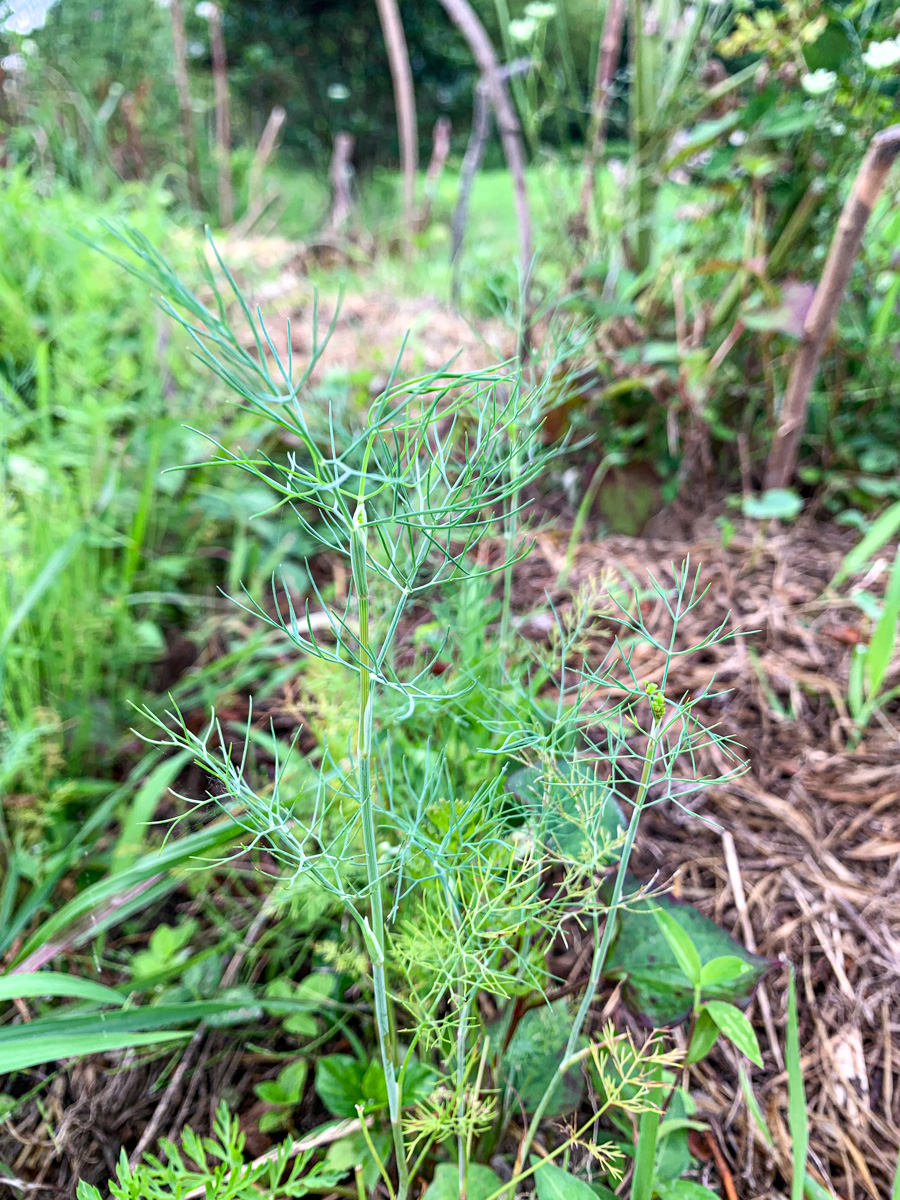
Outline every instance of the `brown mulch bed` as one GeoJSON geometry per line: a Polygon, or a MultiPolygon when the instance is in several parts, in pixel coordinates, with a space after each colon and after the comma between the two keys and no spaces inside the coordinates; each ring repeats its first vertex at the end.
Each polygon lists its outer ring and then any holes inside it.
{"type": "MultiPolygon", "coordinates": [[[[889,1196],[900,1142],[900,717],[897,704],[874,722],[857,750],[848,749],[849,724],[845,701],[851,647],[863,635],[861,615],[852,605],[820,599],[854,536],[814,521],[766,533],[757,525],[741,526],[726,550],[711,517],[697,519],[691,537],[607,538],[580,546],[565,589],[557,585],[567,549],[565,534],[541,533],[519,579],[519,599],[525,608],[538,606],[546,593],[563,607],[576,588],[609,572],[645,581],[648,568],[663,584],[673,581],[673,569],[689,557],[709,591],[682,628],[696,642],[728,616],[745,635],[676,661],[669,678],[669,695],[698,694],[714,675],[718,689],[730,694],[709,705],[708,719],[745,749],[748,772],[689,800],[688,812],[671,803],[647,809],[633,865],[642,879],[668,884],[753,950],[796,965],[801,1047],[811,1129],[810,1171],[848,1198],[889,1196]]],[[[777,1139],[774,1155],[757,1135],[743,1099],[735,1060],[714,1056],[693,1073],[692,1088],[724,1160],[712,1176],[731,1174],[740,1200],[779,1194],[790,1157],[784,1048],[787,973],[783,968],[770,973],[749,1010],[758,1030],[767,1070],[752,1072],[756,1097],[777,1139]]],[[[637,677],[653,679],[660,656],[648,647],[632,660],[637,677]]],[[[665,617],[659,606],[644,615],[650,628],[665,617]]],[[[726,764],[714,759],[700,767],[716,777],[726,764]]]]}

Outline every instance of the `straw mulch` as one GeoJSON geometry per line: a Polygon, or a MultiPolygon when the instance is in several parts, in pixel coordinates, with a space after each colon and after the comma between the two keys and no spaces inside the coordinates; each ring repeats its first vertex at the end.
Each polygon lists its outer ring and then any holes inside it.
{"type": "MultiPolygon", "coordinates": [[[[687,638],[698,641],[730,614],[734,627],[747,633],[694,656],[676,659],[669,683],[669,695],[698,694],[712,676],[730,695],[709,704],[708,720],[745,748],[748,770],[739,778],[701,793],[688,803],[695,816],[669,802],[646,811],[635,864],[642,879],[667,883],[753,950],[796,966],[802,1058],[811,1130],[810,1173],[848,1200],[889,1196],[900,1139],[900,708],[896,702],[875,721],[857,750],[848,749],[847,680],[852,646],[867,634],[861,612],[848,602],[821,598],[854,537],[811,521],[787,530],[742,524],[726,550],[719,529],[705,518],[693,523],[691,538],[610,539],[580,546],[565,588],[557,586],[567,547],[564,534],[541,533],[520,578],[520,601],[529,608],[547,594],[563,607],[576,588],[611,571],[645,581],[648,568],[664,583],[688,556],[710,590],[686,624],[687,638]]],[[[787,971],[782,966],[769,973],[751,1007],[767,1069],[751,1071],[755,1095],[775,1137],[774,1154],[757,1134],[741,1092],[735,1055],[720,1050],[693,1072],[691,1087],[715,1135],[695,1148],[708,1159],[711,1185],[740,1200],[782,1195],[791,1162],[784,1055],[787,971]]],[[[633,661],[639,678],[652,678],[659,656],[650,651],[633,661]]],[[[665,616],[659,605],[645,614],[650,628],[665,616]]],[[[713,760],[703,767],[716,777],[725,764],[713,760]]],[[[886,683],[899,681],[896,661],[886,683]]]]}

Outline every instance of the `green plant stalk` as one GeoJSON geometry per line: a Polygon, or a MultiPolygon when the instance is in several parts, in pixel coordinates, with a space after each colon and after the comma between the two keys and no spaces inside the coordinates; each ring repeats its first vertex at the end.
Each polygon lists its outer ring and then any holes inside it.
{"type": "Polygon", "coordinates": [[[566,552],[565,561],[558,580],[558,587],[564,586],[573,567],[576,553],[586,523],[611,463],[612,456],[606,455],[598,465],[593,474],[577,511],[566,552]]]}
{"type": "Polygon", "coordinates": [[[461,994],[457,999],[458,1021],[456,1047],[456,1056],[457,1086],[459,1090],[459,1097],[457,1103],[457,1120],[458,1124],[457,1137],[459,1192],[459,1200],[467,1200],[467,1181],[469,1156],[464,1125],[466,1109],[465,1081],[467,1072],[466,1067],[466,1047],[468,1028],[468,1018],[471,998],[463,999],[461,994]]]}
{"type": "Polygon", "coordinates": [[[371,915],[366,938],[371,959],[377,1032],[385,1080],[398,1179],[398,1200],[405,1200],[408,1187],[408,1174],[400,1111],[400,1099],[385,972],[385,924],[375,830],[371,773],[373,715],[372,673],[376,664],[370,641],[369,614],[370,597],[366,561],[366,516],[364,504],[360,500],[354,514],[351,541],[351,568],[358,601],[360,662],[359,706],[357,736],[357,767],[360,810],[371,915]]]}
{"type": "Polygon", "coordinates": [[[635,203],[637,226],[635,249],[636,266],[640,274],[649,266],[652,251],[652,230],[649,218],[652,211],[654,198],[647,175],[648,168],[647,137],[650,116],[647,91],[648,84],[643,23],[643,9],[642,0],[630,0],[632,80],[631,96],[632,128],[631,133],[632,149],[635,166],[635,203]]]}
{"type": "Polygon", "coordinates": [[[789,974],[785,1055],[788,1079],[788,1124],[791,1137],[792,1161],[791,1200],[803,1200],[809,1137],[809,1127],[799,1042],[799,1026],[794,971],[791,967],[789,974]]]}
{"type": "MultiPolygon", "coordinates": [[[[642,1112],[639,1120],[637,1144],[635,1150],[634,1171],[631,1190],[631,1200],[651,1200],[656,1160],[656,1154],[659,1128],[662,1112],[655,1104],[642,1112]]],[[[661,1080],[661,1067],[655,1066],[653,1075],[656,1080],[661,1080]]]]}
{"type": "MultiPolygon", "coordinates": [[[[509,501],[509,511],[506,517],[505,539],[507,558],[510,560],[504,571],[504,582],[500,629],[500,645],[502,654],[508,654],[510,646],[512,594],[514,581],[513,559],[515,539],[518,533],[518,512],[520,504],[520,490],[516,487],[509,501]]],[[[517,450],[512,456],[510,462],[510,475],[513,482],[517,480],[520,472],[519,454],[517,450]]]]}
{"type": "MultiPolygon", "coordinates": [[[[517,1166],[523,1165],[551,1096],[559,1081],[579,1059],[577,1045],[605,965],[614,932],[616,912],[621,900],[626,875],[643,807],[645,803],[662,728],[663,717],[654,715],[640,781],[614,882],[613,891],[602,936],[594,954],[588,984],[572,1026],[562,1059],[535,1111],[517,1156],[517,1166]]],[[[595,911],[594,919],[596,939],[597,915],[595,911]]]]}

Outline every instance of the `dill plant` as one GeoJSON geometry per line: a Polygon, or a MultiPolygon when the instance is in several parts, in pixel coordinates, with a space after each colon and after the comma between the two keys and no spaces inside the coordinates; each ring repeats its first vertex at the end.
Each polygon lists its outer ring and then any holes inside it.
{"type": "MultiPolygon", "coordinates": [[[[199,300],[142,237],[121,233],[140,264],[124,263],[160,290],[165,308],[188,329],[202,358],[249,410],[279,429],[290,448],[282,459],[215,444],[212,461],[243,471],[272,489],[274,504],[349,566],[350,589],[343,604],[329,604],[314,585],[317,612],[297,605],[283,579],[273,578],[270,604],[246,595],[236,602],[355,693],[355,726],[345,744],[334,744],[323,734],[318,764],[301,796],[284,761],[276,761],[273,781],[259,788],[213,714],[205,731],[193,733],[177,709],[158,725],[158,744],[188,748],[213,782],[212,793],[246,832],[245,845],[266,844],[289,880],[305,878],[342,905],[356,927],[371,966],[374,1019],[393,1145],[394,1175],[362,1129],[392,1199],[406,1200],[409,1184],[438,1145],[455,1141],[459,1194],[465,1196],[474,1155],[497,1143],[520,1098],[503,1058],[515,1029],[515,1003],[490,1027],[479,1009],[479,998],[548,1000],[553,988],[545,966],[548,949],[576,922],[587,928],[594,946],[587,985],[516,1158],[514,1181],[532,1175],[527,1156],[542,1117],[550,1112],[566,1075],[622,1051],[612,1032],[588,1042],[587,1023],[625,895],[627,868],[642,812],[649,803],[680,799],[698,788],[695,754],[716,737],[693,716],[709,692],[676,701],[665,696],[668,671],[676,656],[699,648],[680,644],[680,626],[700,597],[685,568],[672,589],[653,583],[669,628],[665,638],[650,630],[632,599],[586,590],[568,612],[556,612],[548,647],[528,652],[511,615],[510,570],[526,549],[516,535],[525,492],[547,465],[539,428],[553,369],[530,385],[519,367],[461,374],[445,370],[408,382],[392,377],[357,429],[338,429],[331,410],[316,410],[308,384],[328,337],[318,338],[304,372],[278,355],[259,313],[253,314],[221,260],[237,309],[252,333],[251,350],[235,334],[225,297],[210,271],[211,307],[199,300]],[[397,651],[404,618],[428,611],[437,617],[430,648],[410,658],[397,651]],[[451,726],[475,741],[476,783],[454,758],[451,726]],[[658,684],[645,685],[631,664],[637,646],[651,647],[658,684]],[[619,632],[601,663],[591,666],[587,650],[599,630],[616,626],[619,632]],[[412,754],[403,732],[411,727],[435,730],[412,754]],[[502,603],[492,608],[490,576],[505,575],[502,603]],[[488,613],[498,618],[499,637],[489,652],[488,613]],[[616,863],[610,892],[597,882],[616,863]],[[453,654],[457,637],[470,654],[453,654]]],[[[648,1105],[672,1059],[652,1043],[630,1055],[630,1092],[610,1083],[610,1104],[627,1113],[648,1105]]],[[[584,1140],[578,1129],[551,1157],[584,1140]]],[[[614,1173],[617,1150],[603,1151],[614,1173]]],[[[725,635],[720,627],[702,645],[725,635]]]]}

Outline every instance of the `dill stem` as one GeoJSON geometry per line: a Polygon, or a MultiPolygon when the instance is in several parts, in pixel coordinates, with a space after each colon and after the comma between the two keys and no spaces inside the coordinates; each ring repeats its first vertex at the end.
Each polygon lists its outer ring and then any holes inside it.
{"type": "Polygon", "coordinates": [[[626,875],[642,811],[647,795],[664,718],[654,717],[652,724],[640,779],[617,870],[602,936],[598,944],[596,940],[598,917],[596,907],[594,913],[595,947],[589,978],[582,1000],[572,1026],[563,1056],[536,1109],[517,1154],[514,1176],[521,1171],[555,1087],[566,1073],[580,1059],[577,1046],[605,965],[614,930],[616,913],[621,900],[626,875]]]}
{"type": "Polygon", "coordinates": [[[375,832],[372,773],[373,691],[372,687],[375,662],[370,640],[369,617],[369,593],[365,546],[366,534],[364,505],[360,502],[356,510],[351,538],[351,565],[358,601],[360,663],[359,704],[357,734],[357,768],[359,799],[371,917],[367,939],[372,969],[376,1027],[385,1081],[398,1179],[397,1200],[406,1200],[408,1174],[402,1128],[395,1048],[390,1017],[385,965],[386,940],[382,891],[375,832]]]}

